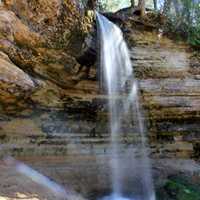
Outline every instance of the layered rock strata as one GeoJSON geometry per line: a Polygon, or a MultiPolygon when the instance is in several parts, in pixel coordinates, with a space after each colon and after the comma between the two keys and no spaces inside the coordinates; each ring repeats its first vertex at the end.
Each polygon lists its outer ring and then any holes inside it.
{"type": "MultiPolygon", "coordinates": [[[[92,66],[88,78],[79,80],[73,78],[77,73],[79,67],[75,58],[77,54],[81,52],[86,27],[85,20],[76,7],[71,1],[24,1],[5,1],[0,8],[0,95],[0,130],[1,156],[9,154],[17,156],[48,155],[102,154],[109,152],[108,115],[106,101],[108,97],[100,91],[98,82],[96,78],[96,68],[92,66]]],[[[198,158],[200,153],[199,136],[199,87],[199,61],[190,48],[183,43],[176,43],[154,31],[146,31],[136,28],[131,18],[125,25],[129,31],[127,35],[133,67],[140,84],[141,102],[145,110],[151,152],[153,157],[167,157],[198,158]]],[[[137,140],[137,134],[132,133],[134,129],[122,137],[122,144],[129,145],[137,140]]]]}

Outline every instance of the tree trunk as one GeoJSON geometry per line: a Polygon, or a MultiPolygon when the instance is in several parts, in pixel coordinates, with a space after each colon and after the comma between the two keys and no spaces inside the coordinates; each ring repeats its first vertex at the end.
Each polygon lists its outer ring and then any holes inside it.
{"type": "Polygon", "coordinates": [[[153,0],[154,6],[154,10],[157,10],[157,0],[153,0]]]}
{"type": "Polygon", "coordinates": [[[145,0],[139,0],[138,3],[138,9],[139,7],[141,17],[143,17],[145,14],[145,0]]]}
{"type": "Polygon", "coordinates": [[[173,0],[165,0],[163,10],[163,15],[168,15],[171,7],[172,1],[173,0]]]}
{"type": "Polygon", "coordinates": [[[176,15],[176,17],[180,17],[180,4],[179,0],[173,0],[173,4],[175,9],[176,15]]]}
{"type": "Polygon", "coordinates": [[[88,0],[86,8],[90,10],[95,10],[96,9],[97,1],[98,0],[88,0]]]}
{"type": "Polygon", "coordinates": [[[131,7],[134,8],[135,6],[135,0],[131,0],[131,7]]]}

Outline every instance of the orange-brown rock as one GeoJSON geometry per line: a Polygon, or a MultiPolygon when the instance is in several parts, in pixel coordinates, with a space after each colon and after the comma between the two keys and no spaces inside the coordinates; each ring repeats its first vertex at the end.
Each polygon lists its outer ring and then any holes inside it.
{"type": "MultiPolygon", "coordinates": [[[[31,72],[51,79],[51,77],[45,74],[61,70],[60,71],[60,76],[64,76],[69,77],[70,72],[75,64],[74,59],[71,55],[74,55],[81,51],[83,34],[82,30],[84,18],[79,13],[75,3],[71,1],[62,1],[58,0],[48,1],[43,0],[37,1],[8,1],[6,0],[0,8],[0,50],[7,54],[14,63],[19,67],[24,69],[30,73],[31,72]]],[[[57,75],[54,79],[58,79],[57,75]]],[[[64,80],[61,77],[61,82],[64,80]]]]}
{"type": "MultiPolygon", "coordinates": [[[[77,154],[77,149],[73,146],[74,140],[82,153],[88,154],[92,151],[101,154],[109,150],[108,117],[106,102],[107,96],[99,90],[99,85],[96,79],[96,69],[92,68],[88,77],[81,80],[72,79],[76,74],[78,67],[75,57],[81,50],[83,35],[83,20],[72,1],[57,0],[47,1],[43,0],[33,1],[20,0],[12,1],[4,0],[5,4],[0,8],[0,48],[2,52],[0,57],[1,89],[0,99],[1,103],[0,132],[3,138],[7,138],[8,144],[16,143],[16,148],[21,150],[15,151],[9,148],[13,155],[19,155],[23,154],[32,155],[45,154],[50,155],[77,154]],[[23,119],[23,124],[26,131],[22,131],[22,126],[18,125],[19,119],[23,119]],[[15,141],[11,135],[19,136],[15,141]],[[9,128],[16,124],[16,130],[9,128]],[[24,140],[24,146],[20,141],[22,136],[24,140]],[[39,150],[34,146],[40,146],[39,150]]],[[[154,156],[183,157],[192,157],[200,154],[199,143],[199,127],[198,123],[200,110],[199,101],[200,92],[199,69],[199,61],[187,45],[183,43],[175,43],[174,41],[160,35],[155,31],[146,31],[135,28],[135,24],[130,21],[125,22],[129,31],[127,35],[130,51],[135,73],[140,83],[142,105],[144,106],[148,123],[148,127],[152,150],[154,156]]],[[[135,141],[135,134],[125,136],[124,141],[128,144],[135,141]]]]}
{"type": "Polygon", "coordinates": [[[0,53],[0,103],[4,105],[3,108],[5,108],[11,104],[18,104],[19,100],[24,101],[31,93],[36,87],[35,83],[33,81],[30,76],[13,64],[8,57],[8,56],[1,52],[0,53]]]}

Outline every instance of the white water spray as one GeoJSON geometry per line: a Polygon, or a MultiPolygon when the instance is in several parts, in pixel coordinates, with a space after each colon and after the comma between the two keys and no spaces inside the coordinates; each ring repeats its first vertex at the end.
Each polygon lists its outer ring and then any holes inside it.
{"type": "Polygon", "coordinates": [[[149,160],[146,149],[146,143],[145,128],[139,102],[138,93],[138,84],[133,75],[133,71],[128,49],[120,29],[106,18],[98,13],[97,14],[97,18],[99,25],[100,33],[101,57],[100,61],[102,74],[101,80],[102,84],[109,96],[110,125],[111,137],[111,150],[110,163],[112,178],[113,190],[111,196],[106,197],[103,199],[126,199],[126,181],[130,182],[133,190],[130,199],[149,200],[155,200],[154,188],[153,187],[151,171],[149,160]],[[125,121],[132,122],[133,115],[137,125],[136,131],[140,136],[140,144],[126,150],[121,151],[120,146],[121,146],[120,137],[125,133],[125,129],[124,125],[125,121]],[[135,151],[139,151],[139,155],[136,159],[135,151]]]}

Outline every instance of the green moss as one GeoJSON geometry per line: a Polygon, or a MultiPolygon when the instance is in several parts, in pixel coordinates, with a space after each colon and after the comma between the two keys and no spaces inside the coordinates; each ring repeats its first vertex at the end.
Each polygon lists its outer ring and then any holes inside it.
{"type": "Polygon", "coordinates": [[[177,178],[170,178],[166,183],[163,188],[159,189],[157,193],[157,199],[160,200],[200,200],[200,186],[198,185],[194,185],[190,183],[187,180],[180,178],[175,177],[177,178]]]}

